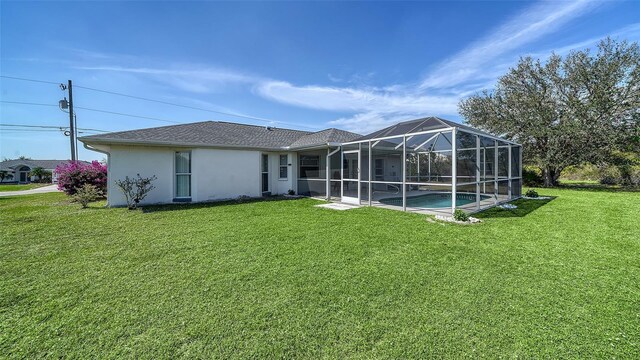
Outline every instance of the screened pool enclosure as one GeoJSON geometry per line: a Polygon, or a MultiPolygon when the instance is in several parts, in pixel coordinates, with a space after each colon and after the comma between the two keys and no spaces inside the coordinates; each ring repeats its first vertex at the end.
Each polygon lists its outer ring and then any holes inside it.
{"type": "Polygon", "coordinates": [[[522,180],[521,169],[522,147],[515,143],[461,124],[438,118],[431,117],[400,123],[365,136],[355,141],[324,151],[323,156],[312,156],[313,152],[299,152],[299,191],[314,195],[311,189],[315,186],[315,194],[347,203],[382,207],[399,210],[449,214],[457,208],[471,213],[521,196],[522,180]],[[309,174],[306,168],[317,169],[317,173],[309,174]]]}

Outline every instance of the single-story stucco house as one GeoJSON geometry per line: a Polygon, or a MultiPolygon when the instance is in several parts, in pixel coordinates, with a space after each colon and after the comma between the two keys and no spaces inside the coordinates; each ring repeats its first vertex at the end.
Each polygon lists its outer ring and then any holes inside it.
{"type": "Polygon", "coordinates": [[[28,183],[37,180],[35,176],[30,176],[30,172],[38,167],[52,173],[52,182],[57,183],[57,177],[54,171],[57,166],[69,162],[69,160],[43,160],[21,159],[14,159],[12,160],[7,160],[0,162],[0,171],[5,172],[5,178],[0,180],[2,183],[28,183]]]}
{"type": "Polygon", "coordinates": [[[399,123],[365,136],[334,128],[313,132],[217,121],[209,121],[79,137],[86,148],[108,155],[108,206],[126,206],[125,199],[115,181],[139,174],[144,177],[156,176],[155,187],[144,200],[144,204],[216,201],[244,196],[255,197],[293,193],[350,203],[413,211],[448,212],[458,208],[471,212],[519,197],[521,193],[521,145],[458,123],[435,117],[429,117],[399,123]]]}

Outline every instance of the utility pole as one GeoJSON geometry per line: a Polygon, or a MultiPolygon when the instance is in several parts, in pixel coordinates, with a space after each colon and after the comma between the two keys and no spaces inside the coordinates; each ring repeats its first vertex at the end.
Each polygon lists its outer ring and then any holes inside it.
{"type": "Polygon", "coordinates": [[[71,151],[72,161],[76,161],[76,137],[73,105],[72,84],[72,80],[68,80],[69,109],[70,129],[70,137],[71,151]]]}

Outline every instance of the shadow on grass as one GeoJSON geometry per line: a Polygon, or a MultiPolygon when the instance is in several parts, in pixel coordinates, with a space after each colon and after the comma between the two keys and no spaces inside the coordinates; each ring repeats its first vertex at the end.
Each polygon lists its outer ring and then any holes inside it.
{"type": "Polygon", "coordinates": [[[523,217],[554,200],[555,196],[548,199],[520,199],[510,202],[510,204],[516,205],[517,209],[505,209],[498,207],[494,207],[478,213],[472,216],[482,219],[494,218],[523,217]]]}
{"type": "Polygon", "coordinates": [[[583,191],[610,192],[640,192],[640,187],[627,187],[616,185],[608,185],[589,183],[569,183],[565,184],[561,184],[556,188],[561,189],[583,191]]]}
{"type": "Polygon", "coordinates": [[[163,205],[149,205],[140,207],[140,210],[144,213],[149,213],[167,211],[174,211],[195,209],[210,208],[222,206],[230,206],[254,203],[276,201],[292,201],[306,199],[310,199],[307,197],[296,197],[274,196],[269,197],[259,198],[236,199],[220,201],[216,201],[192,203],[169,204],[163,205]]]}
{"type": "MultiPolygon", "coordinates": [[[[34,196],[38,196],[42,195],[53,194],[48,192],[46,193],[35,193],[29,194],[11,195],[0,195],[0,201],[17,200],[24,199],[29,200],[33,200],[34,196]]],[[[2,192],[0,192],[0,194],[2,194],[2,192]]]]}

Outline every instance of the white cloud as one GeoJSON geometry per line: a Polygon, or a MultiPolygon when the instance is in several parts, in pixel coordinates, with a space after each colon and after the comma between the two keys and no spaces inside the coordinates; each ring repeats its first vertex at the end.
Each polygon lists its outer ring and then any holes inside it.
{"type": "MultiPolygon", "coordinates": [[[[601,3],[585,0],[571,2],[540,2],[529,7],[505,22],[487,35],[456,54],[444,60],[414,84],[392,84],[382,87],[367,86],[374,74],[370,73],[348,76],[327,74],[328,78],[336,86],[310,85],[297,85],[289,82],[261,77],[223,68],[190,64],[174,64],[170,67],[102,66],[85,66],[81,69],[144,75],[190,92],[205,93],[230,89],[234,86],[249,87],[258,95],[274,102],[304,108],[354,114],[329,122],[333,126],[337,126],[360,133],[365,133],[402,120],[430,115],[457,116],[457,105],[459,100],[482,89],[491,87],[500,76],[524,54],[523,48],[557,31],[571,21],[599,7],[601,3]]],[[[615,36],[631,36],[631,40],[640,38],[640,24],[632,24],[610,35],[615,36]]],[[[556,48],[556,53],[565,53],[572,49],[593,45],[600,37],[556,48]]],[[[546,50],[538,53],[528,52],[539,57],[546,57],[551,52],[546,50]]],[[[100,61],[109,57],[92,56],[100,61]]],[[[141,64],[138,60],[127,64],[141,64]]]]}
{"type": "Polygon", "coordinates": [[[537,58],[547,58],[553,53],[560,55],[564,55],[573,50],[585,49],[586,48],[591,48],[607,36],[608,36],[614,39],[633,41],[640,41],[640,23],[636,23],[624,27],[618,30],[608,34],[591,38],[557,48],[547,49],[541,51],[531,52],[527,55],[537,58]]]}
{"type": "Polygon", "coordinates": [[[75,68],[84,70],[117,72],[143,75],[152,77],[156,80],[173,85],[183,90],[196,93],[204,93],[218,91],[230,85],[242,85],[253,84],[263,79],[236,71],[225,69],[212,67],[196,66],[188,64],[177,64],[167,68],[130,67],[124,66],[107,66],[103,65],[91,66],[79,66],[75,68]]]}
{"type": "Polygon", "coordinates": [[[455,112],[456,102],[447,96],[430,96],[422,94],[412,94],[405,92],[400,93],[374,88],[364,88],[358,89],[354,88],[317,86],[297,86],[281,81],[267,81],[256,86],[255,91],[266,98],[287,104],[314,109],[345,112],[374,111],[378,112],[451,113],[455,112]]]}
{"type": "Polygon", "coordinates": [[[370,88],[362,89],[315,86],[295,86],[289,83],[280,81],[270,81],[258,85],[254,91],[267,98],[285,104],[314,109],[354,113],[354,116],[340,118],[329,122],[330,125],[359,133],[366,133],[389,125],[395,122],[428,115],[446,115],[456,114],[457,108],[458,96],[451,95],[433,96],[409,92],[410,90],[400,86],[387,89],[370,88]]]}
{"type": "MultiPolygon", "coordinates": [[[[264,81],[255,86],[255,91],[262,96],[271,100],[290,105],[321,110],[355,113],[350,117],[343,117],[330,122],[331,125],[338,126],[361,133],[414,117],[430,115],[457,116],[457,105],[460,99],[484,88],[490,87],[519,57],[514,51],[555,31],[572,20],[583,15],[599,6],[597,2],[581,0],[574,2],[542,2],[529,7],[519,14],[509,20],[485,37],[444,61],[428,74],[418,85],[404,84],[394,84],[381,88],[361,86],[340,87],[311,85],[298,86],[282,81],[264,81]]],[[[335,82],[344,79],[333,77],[329,78],[335,82]]]]}
{"type": "Polygon", "coordinates": [[[492,78],[494,74],[486,74],[487,67],[495,69],[493,65],[494,60],[508,53],[554,32],[570,21],[581,16],[599,6],[599,2],[584,0],[572,2],[541,2],[532,6],[508,21],[484,38],[472,44],[455,55],[445,60],[432,71],[423,81],[419,88],[423,89],[452,87],[472,79],[485,78],[492,78]]]}
{"type": "Polygon", "coordinates": [[[369,112],[359,113],[353,116],[340,118],[329,122],[330,126],[342,128],[346,130],[362,134],[366,134],[389,126],[401,121],[423,117],[425,113],[413,113],[397,112],[391,113],[387,112],[383,113],[374,111],[369,112]]]}

